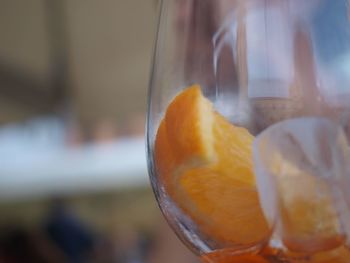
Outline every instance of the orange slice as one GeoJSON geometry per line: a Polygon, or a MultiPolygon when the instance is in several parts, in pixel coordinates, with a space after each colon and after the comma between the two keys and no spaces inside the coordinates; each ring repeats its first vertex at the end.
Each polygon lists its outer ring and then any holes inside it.
{"type": "Polygon", "coordinates": [[[185,213],[195,222],[202,234],[213,239],[214,241],[235,246],[249,246],[259,244],[268,239],[270,232],[259,203],[253,171],[252,154],[252,145],[253,137],[246,129],[234,126],[213,110],[211,102],[203,96],[199,85],[195,85],[186,89],[173,99],[168,107],[164,117],[160,124],[155,141],[155,161],[159,177],[168,194],[185,213]]]}
{"type": "Polygon", "coordinates": [[[283,157],[279,154],[269,153],[272,158],[272,166],[268,168],[273,171],[272,175],[276,184],[278,203],[277,207],[278,211],[279,229],[279,234],[282,238],[284,245],[291,251],[303,253],[315,253],[319,251],[331,250],[340,246],[345,242],[345,238],[339,216],[339,203],[341,199],[335,200],[332,188],[332,184],[325,180],[321,177],[304,171],[283,157]]]}
{"type": "Polygon", "coordinates": [[[310,260],[310,263],[346,263],[350,262],[350,253],[349,249],[343,246],[339,247],[339,248],[329,251],[318,253],[312,256],[310,260]]]}
{"type": "Polygon", "coordinates": [[[329,185],[325,182],[315,176],[311,176],[307,174],[282,179],[279,185],[281,196],[279,202],[282,235],[284,244],[292,251],[314,253],[318,251],[330,250],[338,247],[344,243],[345,239],[343,235],[337,212],[331,196],[329,185]]]}
{"type": "Polygon", "coordinates": [[[203,263],[269,263],[269,261],[268,261],[262,257],[257,255],[245,255],[233,256],[231,255],[225,256],[218,254],[219,255],[212,254],[214,255],[207,255],[203,257],[202,258],[203,263]]]}

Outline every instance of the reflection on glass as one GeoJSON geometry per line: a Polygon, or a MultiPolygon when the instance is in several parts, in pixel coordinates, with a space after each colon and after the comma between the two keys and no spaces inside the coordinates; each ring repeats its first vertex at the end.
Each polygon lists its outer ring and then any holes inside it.
{"type": "Polygon", "coordinates": [[[147,131],[149,165],[152,185],[161,208],[169,223],[184,243],[206,262],[350,262],[350,252],[347,247],[349,226],[345,219],[349,215],[348,196],[342,185],[347,185],[348,158],[349,90],[350,73],[348,69],[350,43],[347,1],[255,0],[224,1],[198,0],[183,1],[163,0],[150,92],[147,131]],[[264,162],[266,156],[272,159],[264,162]]]}

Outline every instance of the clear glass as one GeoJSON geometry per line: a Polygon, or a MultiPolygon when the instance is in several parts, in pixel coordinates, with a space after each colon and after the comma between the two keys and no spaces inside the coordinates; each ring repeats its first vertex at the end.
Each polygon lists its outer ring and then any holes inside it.
{"type": "MultiPolygon", "coordinates": [[[[243,251],[259,252],[270,240],[264,240],[248,246],[220,241],[202,232],[201,228],[172,199],[159,177],[154,159],[154,145],[158,127],[171,100],[182,90],[194,83],[199,84],[205,97],[213,103],[216,110],[233,124],[248,129],[255,137],[272,125],[284,120],[300,117],[323,117],[329,119],[343,127],[348,138],[350,134],[349,126],[350,116],[350,26],[348,1],[344,0],[171,0],[162,0],[161,11],[149,97],[149,107],[147,129],[147,144],[150,178],[157,200],[166,219],[182,241],[196,254],[203,255],[224,249],[230,249],[234,254],[243,251]]],[[[279,259],[277,255],[271,262],[295,262],[285,257],[279,259]]],[[[350,257],[343,260],[330,262],[350,262],[350,257]]],[[[302,262],[315,262],[303,257],[302,262]]]]}

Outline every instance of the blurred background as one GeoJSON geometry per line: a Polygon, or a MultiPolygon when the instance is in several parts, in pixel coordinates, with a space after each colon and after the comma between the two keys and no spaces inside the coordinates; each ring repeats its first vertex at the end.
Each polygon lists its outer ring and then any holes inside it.
{"type": "Polygon", "coordinates": [[[0,0],[0,262],[133,262],[197,262],[178,240],[163,221],[149,185],[146,162],[144,142],[145,116],[149,76],[159,3],[155,0],[0,0]]]}

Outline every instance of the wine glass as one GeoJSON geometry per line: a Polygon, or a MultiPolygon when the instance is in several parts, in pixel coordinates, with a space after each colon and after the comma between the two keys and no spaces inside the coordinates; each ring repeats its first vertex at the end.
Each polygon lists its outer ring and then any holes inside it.
{"type": "MultiPolygon", "coordinates": [[[[319,127],[332,130],[334,126],[345,141],[349,135],[350,105],[350,27],[348,2],[344,0],[327,1],[322,0],[162,0],[148,104],[147,139],[147,150],[150,178],[158,204],[169,224],[181,240],[195,253],[209,262],[229,262],[230,258],[236,258],[237,262],[249,262],[250,257],[260,254],[258,261],[250,262],[288,262],[292,258],[299,258],[300,262],[350,262],[350,255],[345,247],[347,228],[339,223],[339,243],[335,245],[315,247],[286,245],[283,238],[278,237],[278,229],[285,227],[285,221],[268,218],[266,208],[269,204],[260,191],[262,187],[258,187],[260,205],[267,222],[268,231],[261,231],[261,235],[252,233],[252,227],[246,227],[253,218],[243,222],[232,216],[234,226],[219,218],[225,213],[218,196],[216,201],[218,214],[208,213],[202,218],[197,217],[197,210],[184,207],[173,195],[174,189],[169,189],[159,172],[159,164],[155,160],[155,143],[158,131],[167,109],[176,96],[195,83],[199,87],[204,97],[210,101],[217,112],[236,127],[242,127],[252,135],[262,139],[268,137],[259,136],[269,131],[272,126],[291,120],[295,121],[293,125],[301,125],[307,134],[317,126],[307,126],[315,122],[318,126],[326,120],[331,122],[319,127]],[[238,231],[247,239],[222,238],[216,235],[218,228],[208,230],[213,221],[218,222],[221,231],[233,234],[238,231]],[[332,261],[316,261],[333,256],[332,261]],[[238,260],[243,254],[247,258],[238,260]],[[332,251],[330,256],[325,250],[332,251]]],[[[317,224],[316,220],[308,222],[307,215],[300,221],[317,224]]],[[[309,209],[318,211],[318,204],[314,203],[309,209]]],[[[169,141],[170,147],[177,142],[169,141]]],[[[179,114],[187,115],[186,110],[179,114]]],[[[215,189],[215,180],[211,186],[215,189]]],[[[162,164],[162,157],[157,160],[162,164]]],[[[264,178],[259,180],[264,184],[264,178]]],[[[327,148],[324,152],[332,151],[327,148]]]]}

